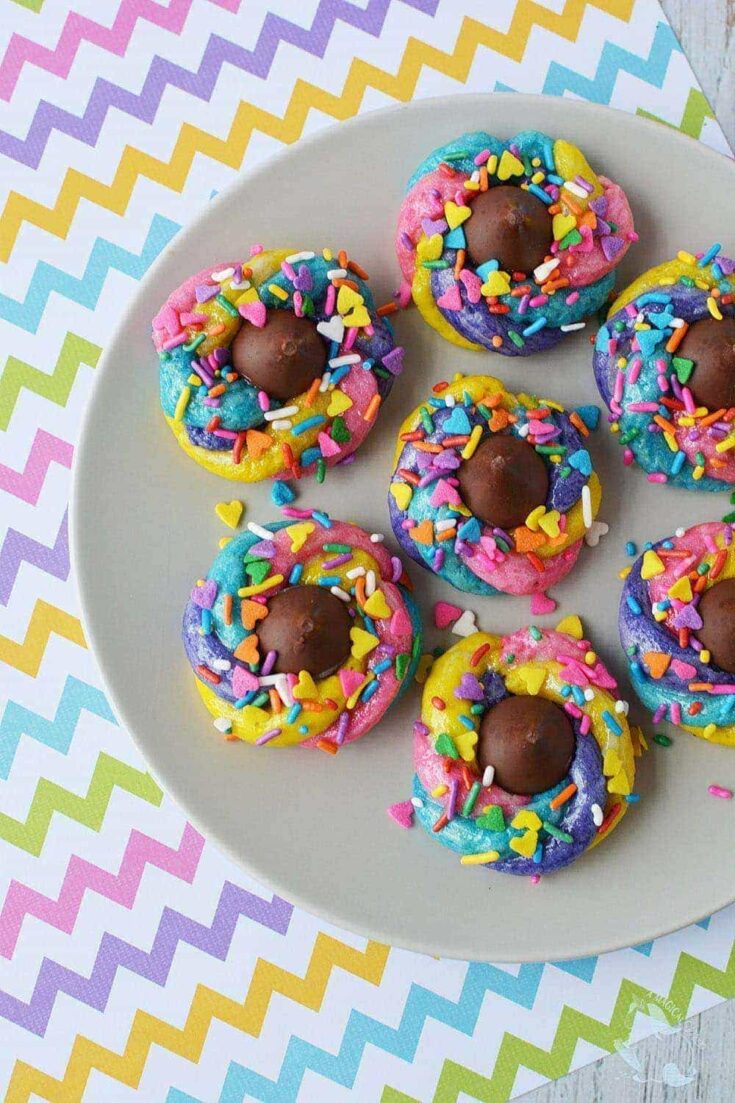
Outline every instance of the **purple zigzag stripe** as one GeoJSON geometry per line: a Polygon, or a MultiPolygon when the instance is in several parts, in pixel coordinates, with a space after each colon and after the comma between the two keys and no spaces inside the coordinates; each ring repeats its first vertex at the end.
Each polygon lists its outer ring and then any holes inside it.
{"type": "Polygon", "coordinates": [[[225,882],[212,924],[207,927],[169,908],[165,908],[150,952],[142,950],[109,933],[103,935],[91,975],[87,977],[44,957],[30,1001],[26,1002],[0,989],[0,1016],[41,1037],[45,1035],[57,995],[63,993],[102,1012],[107,1004],[118,968],[123,968],[161,987],[165,986],[178,945],[183,942],[222,962],[226,959],[238,921],[243,916],[282,935],[287,933],[294,906],[276,896],[267,901],[230,882],[225,882]]]}
{"type": "MultiPolygon", "coordinates": [[[[364,11],[343,0],[322,0],[310,28],[300,27],[277,15],[268,12],[254,48],[249,50],[216,35],[210,37],[198,70],[194,73],[159,56],[154,57],[141,92],[136,94],[100,78],[95,83],[82,118],[46,101],[41,100],[25,140],[0,130],[0,153],[34,169],[38,168],[51,132],[56,130],[91,146],[95,146],[109,109],[114,108],[149,124],[153,121],[167,86],[176,87],[206,102],[210,100],[223,65],[229,64],[261,79],[267,78],[279,47],[282,43],[292,45],[317,58],[323,58],[336,23],[340,21],[377,38],[381,32],[392,0],[370,0],[364,11]]],[[[404,4],[433,17],[440,0],[399,0],[404,4]]]]}
{"type": "Polygon", "coordinates": [[[25,534],[9,528],[0,552],[0,605],[7,605],[21,565],[26,562],[55,577],[65,581],[68,577],[70,568],[69,555],[67,513],[65,512],[53,547],[48,547],[25,534]]]}

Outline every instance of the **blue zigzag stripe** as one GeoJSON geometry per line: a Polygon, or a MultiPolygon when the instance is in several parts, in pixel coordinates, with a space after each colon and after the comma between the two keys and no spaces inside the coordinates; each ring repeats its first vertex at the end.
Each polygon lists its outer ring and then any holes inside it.
{"type": "Polygon", "coordinates": [[[21,302],[0,294],[0,318],[31,333],[36,332],[50,296],[54,292],[91,310],[95,309],[109,272],[114,269],[137,280],[141,279],[152,263],[180,229],[180,225],[157,213],[152,220],[141,254],[137,255],[116,244],[98,237],[93,246],[83,276],[76,277],[44,261],[37,263],[25,299],[21,302]]]}
{"type": "Polygon", "coordinates": [[[83,709],[113,724],[117,723],[102,691],[70,675],[66,681],[57,708],[55,717],[50,720],[13,701],[8,701],[0,722],[0,779],[8,778],[21,736],[25,735],[63,754],[67,754],[83,709]]]}
{"type": "Polygon", "coordinates": [[[619,74],[625,72],[641,79],[653,86],[661,88],[664,82],[672,54],[683,51],[671,27],[664,21],[657,25],[648,58],[644,58],[614,43],[606,42],[601,53],[595,76],[589,78],[555,61],[551,61],[543,89],[544,94],[559,96],[571,92],[589,101],[606,105],[610,103],[619,74]]]}

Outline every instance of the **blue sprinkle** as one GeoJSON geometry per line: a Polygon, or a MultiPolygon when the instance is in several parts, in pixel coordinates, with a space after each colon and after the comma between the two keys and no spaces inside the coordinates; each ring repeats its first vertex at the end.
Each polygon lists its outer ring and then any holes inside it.
{"type": "Polygon", "coordinates": [[[352,365],[348,364],[349,365],[343,365],[335,369],[330,376],[330,384],[338,384],[351,369],[352,365]]]}
{"type": "Polygon", "coordinates": [[[545,316],[541,316],[529,326],[525,327],[522,331],[524,337],[530,336],[544,328],[547,324],[547,319],[545,316]]]}
{"type": "Polygon", "coordinates": [[[550,195],[537,185],[532,183],[528,185],[528,190],[548,206],[552,205],[554,201],[550,195]]]}
{"type": "Polygon", "coordinates": [[[623,730],[621,726],[612,714],[607,710],[602,711],[602,717],[608,729],[614,734],[618,736],[622,735],[623,730]]]}
{"type": "Polygon", "coordinates": [[[372,668],[374,673],[377,675],[381,674],[383,672],[393,665],[391,658],[386,658],[372,668]]]}
{"type": "Polygon", "coordinates": [[[299,582],[303,572],[303,564],[297,563],[293,567],[289,576],[289,582],[292,586],[299,582]]]}
{"type": "Polygon", "coordinates": [[[639,603],[632,595],[628,595],[626,599],[626,603],[634,615],[638,616],[642,614],[642,609],[639,603]]]}
{"type": "Polygon", "coordinates": [[[271,499],[276,506],[280,507],[294,501],[296,496],[295,492],[288,483],[282,480],[277,480],[273,485],[271,489],[271,499]]]}
{"type": "Polygon", "coordinates": [[[361,695],[363,702],[367,702],[379,689],[379,682],[376,680],[369,683],[361,695]]]}
{"type": "Polygon", "coordinates": [[[546,177],[548,182],[559,186],[563,185],[565,182],[563,178],[554,173],[549,172],[546,177]]]}
{"type": "Polygon", "coordinates": [[[461,225],[444,235],[444,244],[445,248],[461,249],[466,247],[466,239],[464,231],[461,225]]]}
{"type": "Polygon", "coordinates": [[[474,730],[474,723],[471,718],[464,714],[460,714],[458,718],[463,725],[469,730],[474,730]]]}
{"type": "Polygon", "coordinates": [[[374,359],[365,359],[362,364],[363,370],[368,371],[372,370],[374,363],[374,359]]]}
{"type": "Polygon", "coordinates": [[[337,575],[329,575],[327,576],[323,576],[319,579],[317,584],[323,587],[331,588],[333,586],[341,586],[341,578],[337,575]]]}
{"type": "Polygon", "coordinates": [[[312,428],[325,423],[327,419],[324,415],[319,414],[306,419],[293,427],[291,431],[294,436],[298,436],[312,428]]]}
{"type": "Polygon", "coordinates": [[[480,540],[482,533],[480,525],[476,518],[472,517],[458,527],[457,534],[458,538],[467,543],[476,543],[480,540]]]}
{"type": "Polygon", "coordinates": [[[593,431],[597,429],[600,417],[600,409],[596,404],[578,406],[575,411],[579,416],[587,428],[593,431]]]}
{"type": "Polygon", "coordinates": [[[364,629],[374,635],[377,635],[374,622],[368,615],[364,615],[364,629]]]}
{"type": "MultiPolygon", "coordinates": [[[[719,281],[724,278],[724,274],[719,264],[720,263],[715,262],[712,266],[712,273],[715,280],[719,281]]],[[[720,289],[724,294],[729,290],[729,286],[724,289],[721,285],[720,289]]]]}
{"type": "MultiPolygon", "coordinates": [[[[549,173],[555,173],[556,167],[554,157],[552,139],[547,139],[543,145],[543,156],[545,167],[549,173]]],[[[560,185],[564,182],[562,178],[556,176],[551,181],[560,185]]],[[[551,175],[548,179],[552,179],[551,175]]]]}
{"type": "Polygon", "coordinates": [[[333,359],[339,356],[340,352],[340,342],[332,341],[330,345],[330,349],[328,359],[333,359]]]}
{"type": "Polygon", "coordinates": [[[300,725],[298,729],[298,732],[303,735],[307,735],[309,730],[307,725],[300,725]]]}
{"type": "Polygon", "coordinates": [[[565,684],[561,687],[560,693],[564,698],[568,698],[571,694],[571,685],[565,684]]]}
{"type": "MultiPolygon", "coordinates": [[[[661,542],[661,546],[666,549],[670,550],[674,548],[674,544],[671,539],[667,539],[661,542]]],[[[650,544],[649,547],[653,547],[650,544]]]]}
{"type": "Polygon", "coordinates": [[[543,847],[541,843],[539,843],[533,855],[533,862],[536,864],[540,864],[543,858],[543,847]]]}
{"type": "Polygon", "coordinates": [[[212,611],[209,609],[201,609],[201,626],[202,632],[206,635],[211,634],[212,628],[212,611]]]}
{"type": "Polygon", "coordinates": [[[292,725],[302,711],[302,706],[300,702],[295,702],[290,708],[286,716],[286,723],[292,725]]]}
{"type": "Polygon", "coordinates": [[[671,296],[665,293],[649,292],[638,297],[635,301],[635,305],[639,308],[652,303],[663,304],[665,305],[671,303],[671,296]]]}
{"type": "Polygon", "coordinates": [[[579,707],[583,707],[586,703],[584,693],[581,687],[574,685],[571,690],[575,702],[579,707]]]}
{"type": "Polygon", "coordinates": [[[671,465],[671,474],[674,475],[678,474],[683,466],[686,459],[686,455],[683,451],[679,450],[675,455],[671,465]]]}
{"type": "Polygon", "coordinates": [[[331,529],[332,525],[329,515],[322,511],[316,510],[312,510],[312,518],[327,529],[331,529]]]}
{"type": "Polygon", "coordinates": [[[720,251],[722,247],[720,243],[715,243],[709,248],[697,262],[697,266],[701,268],[708,265],[720,251]]]}
{"type": "Polygon", "coordinates": [[[636,803],[640,801],[640,795],[636,793],[631,793],[626,795],[624,799],[629,803],[636,803]]]}
{"type": "Polygon", "coordinates": [[[301,456],[300,460],[302,467],[307,467],[321,458],[321,449],[317,446],[312,446],[304,451],[301,456]]]}
{"type": "Polygon", "coordinates": [[[630,541],[625,544],[625,553],[629,556],[636,556],[637,552],[636,544],[630,541]]]}
{"type": "Polygon", "coordinates": [[[251,702],[255,697],[257,691],[249,691],[246,695],[239,699],[234,702],[234,707],[239,710],[243,708],[251,702]]]}
{"type": "Polygon", "coordinates": [[[484,282],[488,274],[499,269],[499,262],[494,259],[490,259],[476,268],[476,273],[484,282]]]}

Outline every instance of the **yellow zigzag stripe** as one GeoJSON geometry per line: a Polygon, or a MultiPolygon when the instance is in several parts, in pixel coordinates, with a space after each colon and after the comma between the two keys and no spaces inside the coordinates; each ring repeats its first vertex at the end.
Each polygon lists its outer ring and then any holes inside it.
{"type": "Polygon", "coordinates": [[[28,1103],[32,1096],[59,1103],[73,1103],[82,1099],[90,1074],[94,1068],[134,1089],[138,1086],[152,1045],[158,1045],[194,1063],[199,1062],[213,1018],[257,1038],[263,1027],[272,996],[277,993],[315,1012],[320,1010],[333,969],[338,968],[376,986],[381,982],[390,948],[370,941],[363,952],[319,932],[304,978],[299,977],[264,959],[258,959],[244,1002],[239,1003],[203,985],[197,987],[184,1027],[179,1029],[141,1010],[136,1012],[123,1055],[118,1054],[80,1035],[76,1038],[63,1080],[59,1080],[21,1061],[16,1062],[4,1103],[28,1103]]]}
{"type": "Polygon", "coordinates": [[[186,123],[182,125],[170,160],[166,163],[134,147],[125,147],[111,184],[106,184],[74,169],[68,169],[54,206],[50,208],[14,191],[10,193],[0,220],[0,260],[8,261],[24,220],[65,239],[82,198],[122,216],[141,175],[175,191],[182,191],[196,154],[200,153],[233,169],[240,167],[254,129],[288,144],[299,138],[311,108],[341,121],[356,114],[369,86],[403,103],[411,99],[425,65],[459,82],[465,83],[478,48],[484,47],[515,61],[522,61],[532,29],[541,27],[571,42],[575,41],[587,8],[595,8],[627,22],[636,0],[567,0],[562,13],[555,13],[529,0],[519,0],[507,33],[465,17],[451,54],[410,37],[397,73],[393,75],[360,59],[353,60],[341,95],[337,96],[300,79],[296,83],[283,119],[248,103],[240,104],[226,140],[186,123]]]}
{"type": "Polygon", "coordinates": [[[75,617],[63,610],[38,598],[34,607],[23,642],[19,643],[0,634],[0,661],[32,677],[36,677],[51,634],[59,635],[80,646],[87,648],[80,621],[75,617]]]}

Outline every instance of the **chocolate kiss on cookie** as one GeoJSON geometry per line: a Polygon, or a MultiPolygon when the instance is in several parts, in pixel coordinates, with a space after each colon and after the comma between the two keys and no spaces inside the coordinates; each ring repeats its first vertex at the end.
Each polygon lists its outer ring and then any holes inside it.
{"type": "Polygon", "coordinates": [[[505,529],[523,525],[530,512],[546,502],[549,486],[548,472],[544,461],[528,443],[510,434],[496,434],[485,439],[470,458],[462,463],[457,472],[462,499],[476,517],[489,524],[505,529]]]}
{"type": "Polygon", "coordinates": [[[464,225],[467,257],[475,268],[490,260],[497,260],[501,269],[509,273],[520,272],[530,275],[544,260],[549,251],[552,238],[552,223],[546,205],[531,193],[518,187],[499,185],[477,195],[471,205],[472,214],[464,225]]]}
{"type": "Polygon", "coordinates": [[[566,776],[574,754],[575,738],[572,724],[562,709],[551,701],[539,696],[511,696],[502,700],[486,713],[481,722],[476,753],[481,772],[489,765],[494,767],[494,782],[508,792],[523,795],[533,795],[553,788],[566,776]]]}
{"type": "Polygon", "coordinates": [[[267,312],[266,324],[260,328],[247,322],[241,327],[231,347],[232,364],[235,370],[258,388],[276,400],[285,401],[299,395],[308,389],[314,379],[323,375],[327,361],[327,345],[317,331],[315,323],[307,318],[299,318],[289,310],[273,309],[267,312]]]}
{"type": "Polygon", "coordinates": [[[299,674],[303,669],[317,679],[331,674],[348,659],[351,649],[350,630],[352,623],[346,604],[322,586],[306,584],[290,587],[274,595],[268,602],[268,615],[257,627],[261,655],[265,656],[270,650],[278,653],[273,672],[299,674]]]}
{"type": "Polygon", "coordinates": [[[698,639],[710,653],[714,664],[727,673],[735,674],[735,579],[725,579],[718,582],[703,592],[697,608],[703,623],[697,634],[698,639]]]}
{"type": "Polygon", "coordinates": [[[720,321],[710,316],[691,324],[676,353],[678,357],[693,361],[694,369],[689,381],[689,385],[696,402],[712,411],[735,406],[735,318],[723,317],[720,321]]]}

